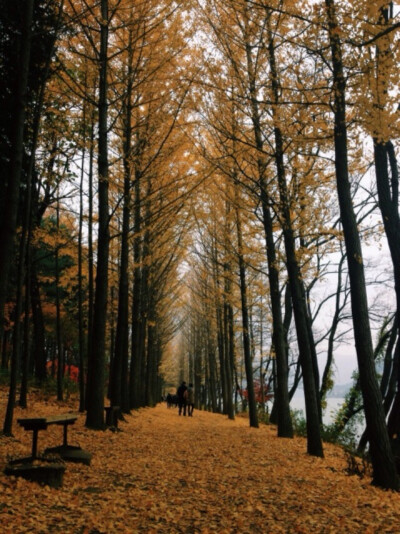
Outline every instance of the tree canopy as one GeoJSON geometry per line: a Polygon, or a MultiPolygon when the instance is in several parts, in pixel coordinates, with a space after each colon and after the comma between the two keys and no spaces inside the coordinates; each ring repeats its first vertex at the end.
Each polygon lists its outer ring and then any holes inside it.
{"type": "Polygon", "coordinates": [[[145,406],[154,406],[183,379],[194,384],[196,407],[226,414],[230,420],[245,409],[253,428],[266,421],[276,424],[279,437],[294,437],[290,402],[298,386],[304,390],[307,453],[324,457],[324,408],[344,351],[354,360],[355,378],[331,431],[338,440],[361,410],[365,415],[365,432],[358,450],[369,449],[375,485],[399,490],[393,447],[400,434],[400,339],[399,334],[400,280],[398,152],[399,136],[398,90],[399,16],[397,3],[384,1],[196,0],[187,1],[69,0],[25,0],[19,3],[0,2],[0,162],[3,179],[0,186],[0,300],[1,366],[10,387],[3,431],[11,435],[15,400],[25,407],[30,384],[55,380],[59,402],[65,396],[67,365],[79,368],[80,411],[85,411],[87,427],[103,429],[105,397],[123,413],[145,406]]]}

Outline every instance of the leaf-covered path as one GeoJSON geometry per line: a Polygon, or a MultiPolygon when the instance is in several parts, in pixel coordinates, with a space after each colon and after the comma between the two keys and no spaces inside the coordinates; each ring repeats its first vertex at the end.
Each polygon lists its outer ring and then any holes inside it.
{"type": "MultiPolygon", "coordinates": [[[[324,459],[310,457],[305,452],[305,441],[299,438],[288,440],[277,438],[274,427],[249,428],[246,419],[238,418],[233,422],[220,415],[195,411],[193,418],[179,417],[176,410],[160,405],[153,409],[145,409],[135,412],[120,423],[121,432],[96,432],[85,429],[83,415],[70,430],[70,443],[80,445],[93,453],[91,467],[68,463],[62,489],[50,489],[24,480],[4,476],[3,471],[7,455],[25,456],[30,453],[31,433],[25,432],[16,425],[14,438],[0,437],[1,466],[0,485],[0,532],[5,533],[136,533],[273,533],[400,533],[400,495],[372,487],[369,480],[347,475],[345,469],[347,464],[340,449],[326,445],[324,459]]],[[[27,412],[16,408],[16,417],[62,413],[75,408],[75,403],[60,405],[52,401],[36,400],[27,412]]],[[[39,433],[39,449],[59,444],[61,428],[49,427],[48,431],[39,433]]],[[[2,392],[0,413],[3,418],[5,396],[2,392]]]]}

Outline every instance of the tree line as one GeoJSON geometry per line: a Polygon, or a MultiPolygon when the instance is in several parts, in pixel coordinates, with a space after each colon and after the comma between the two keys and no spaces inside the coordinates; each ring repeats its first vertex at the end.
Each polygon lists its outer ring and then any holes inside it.
{"type": "Polygon", "coordinates": [[[270,417],[280,437],[292,438],[293,427],[289,403],[300,381],[304,386],[308,454],[323,456],[322,415],[326,395],[333,386],[335,353],[352,334],[359,367],[346,408],[338,414],[335,424],[339,433],[360,408],[365,413],[366,430],[361,447],[368,443],[375,485],[399,489],[393,447],[400,430],[399,410],[400,394],[398,314],[400,299],[400,270],[397,148],[398,115],[397,88],[398,22],[394,2],[308,2],[249,0],[140,1],[133,4],[125,0],[27,0],[14,6],[2,0],[0,60],[1,155],[0,316],[2,347],[1,365],[9,383],[9,399],[3,431],[11,434],[14,402],[26,406],[30,379],[42,385],[50,371],[56,378],[58,399],[63,399],[66,367],[78,366],[80,407],[89,428],[104,428],[104,394],[125,413],[142,406],[154,406],[168,386],[188,377],[195,385],[196,405],[234,417],[240,400],[248,406],[250,425],[256,427],[271,391],[274,401],[270,417]],[[384,287],[387,308],[383,314],[368,301],[369,271],[362,246],[386,242],[391,263],[384,287]],[[376,373],[376,361],[382,362],[382,375],[376,373]]]}

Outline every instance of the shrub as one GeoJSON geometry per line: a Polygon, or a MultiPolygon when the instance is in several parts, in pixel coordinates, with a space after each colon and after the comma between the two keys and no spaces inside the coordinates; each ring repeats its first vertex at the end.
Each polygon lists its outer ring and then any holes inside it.
{"type": "Polygon", "coordinates": [[[293,409],[295,410],[291,410],[291,414],[294,434],[301,437],[306,437],[307,435],[307,428],[306,421],[303,410],[293,409]]]}

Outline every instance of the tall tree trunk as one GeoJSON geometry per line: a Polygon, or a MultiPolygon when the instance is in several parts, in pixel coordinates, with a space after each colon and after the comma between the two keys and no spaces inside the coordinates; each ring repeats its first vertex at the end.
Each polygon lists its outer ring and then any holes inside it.
{"type": "Polygon", "coordinates": [[[224,360],[225,370],[224,370],[226,385],[226,412],[229,419],[233,420],[235,417],[233,401],[233,370],[232,365],[234,346],[234,341],[231,337],[233,326],[230,321],[233,320],[231,301],[232,295],[232,266],[230,256],[229,243],[231,226],[229,221],[232,208],[230,200],[228,198],[225,202],[225,220],[224,237],[225,259],[223,267],[224,279],[223,304],[224,346],[224,360]]]}
{"type": "Polygon", "coordinates": [[[243,335],[242,333],[247,387],[249,408],[249,416],[250,426],[253,427],[258,428],[258,417],[254,386],[251,348],[250,343],[249,320],[247,296],[246,268],[243,255],[243,242],[240,215],[238,206],[236,208],[236,218],[238,249],[238,255],[240,282],[241,306],[242,315],[243,335]]]}
{"type": "Polygon", "coordinates": [[[147,322],[147,337],[146,380],[146,390],[145,405],[152,407],[156,405],[156,391],[154,387],[155,379],[157,376],[157,363],[156,332],[155,323],[156,325],[154,310],[153,296],[150,294],[148,311],[149,319],[147,322]]]}
{"type": "Polygon", "coordinates": [[[31,350],[30,333],[31,283],[31,271],[32,259],[31,242],[32,220],[32,170],[30,167],[27,177],[27,185],[25,193],[26,194],[23,219],[23,227],[21,239],[25,240],[24,251],[25,273],[25,294],[24,303],[25,307],[24,322],[23,349],[21,383],[19,405],[24,408],[27,408],[28,379],[30,363],[30,348],[31,350]]]}
{"type": "MultiPolygon", "coordinates": [[[[133,288],[132,317],[132,333],[131,356],[129,389],[130,397],[130,408],[136,409],[140,407],[140,389],[141,385],[140,383],[142,371],[142,340],[143,342],[141,323],[141,268],[135,261],[133,288]]],[[[140,239],[139,237],[135,237],[135,241],[140,239]]]]}
{"type": "MultiPolygon", "coordinates": [[[[92,351],[93,327],[94,294],[94,258],[93,235],[93,185],[94,163],[94,150],[95,152],[94,130],[95,112],[93,108],[91,115],[90,151],[89,156],[88,189],[88,271],[88,315],[87,338],[87,352],[88,358],[92,351]]],[[[85,406],[87,409],[87,391],[86,392],[85,401],[85,406]]],[[[87,377],[86,375],[86,391],[87,390],[87,377]]]]}
{"type": "MultiPolygon", "coordinates": [[[[6,302],[10,267],[12,261],[20,192],[21,177],[23,164],[25,120],[26,112],[28,80],[31,51],[31,40],[34,0],[26,0],[21,7],[22,21],[20,44],[21,53],[20,58],[20,65],[18,71],[18,80],[15,101],[14,126],[12,142],[12,149],[11,174],[8,178],[6,189],[6,199],[1,217],[0,232],[0,340],[3,336],[5,302],[6,302]]],[[[11,434],[11,426],[10,422],[5,425],[11,434]]]]}
{"type": "MultiPolygon", "coordinates": [[[[400,334],[400,245],[399,241],[400,225],[400,220],[398,207],[399,197],[399,177],[397,160],[393,144],[390,140],[386,142],[379,139],[379,130],[373,140],[374,144],[375,168],[379,205],[381,212],[393,266],[395,292],[396,296],[396,312],[395,323],[397,327],[398,334],[400,334]],[[389,167],[391,176],[389,177],[389,167]]],[[[385,80],[388,74],[382,70],[383,60],[392,52],[388,42],[383,42],[381,46],[377,43],[376,50],[376,99],[375,106],[379,109],[383,108],[385,104],[384,98],[388,91],[385,80]]],[[[397,393],[389,416],[388,425],[389,434],[391,438],[400,434],[400,417],[399,413],[400,399],[400,370],[397,374],[397,393]]],[[[388,26],[393,16],[393,1],[380,9],[380,23],[388,26]]],[[[399,352],[396,347],[393,367],[398,366],[399,352]]],[[[385,399],[386,406],[389,399],[385,399]]]]}
{"type": "Polygon", "coordinates": [[[201,390],[202,386],[203,366],[203,350],[204,352],[203,344],[204,340],[201,338],[202,342],[200,345],[200,333],[201,332],[200,328],[194,332],[194,380],[195,402],[195,409],[202,409],[202,401],[201,390]]]}
{"type": "Polygon", "coordinates": [[[334,98],[334,133],[336,178],[340,212],[346,248],[350,282],[350,288],[354,333],[358,364],[361,389],[364,403],[365,414],[370,444],[370,453],[373,469],[373,483],[386,489],[399,489],[399,481],[386,427],[382,400],[376,376],[370,327],[361,244],[351,196],[348,167],[346,115],[346,105],[345,101],[346,89],[339,29],[336,19],[335,6],[334,0],[325,0],[332,58],[334,98]]]}
{"type": "MultiPolygon", "coordinates": [[[[28,378],[31,356],[30,326],[31,322],[30,317],[32,275],[31,277],[32,263],[32,248],[31,241],[33,221],[33,216],[34,186],[36,182],[36,175],[34,171],[35,165],[35,159],[42,114],[45,92],[50,70],[51,61],[54,54],[55,45],[58,35],[62,19],[64,0],[62,0],[59,7],[59,12],[52,38],[52,42],[47,55],[43,79],[39,91],[32,121],[32,139],[28,166],[26,180],[27,181],[25,194],[24,221],[23,225],[26,229],[26,267],[25,300],[24,335],[21,386],[19,403],[21,407],[27,408],[28,378]]],[[[46,204],[46,198],[44,198],[44,204],[46,204]]]]}
{"type": "Polygon", "coordinates": [[[123,155],[124,174],[123,211],[121,238],[120,271],[118,297],[118,312],[115,345],[115,351],[111,376],[111,405],[120,406],[123,412],[130,413],[128,393],[128,367],[129,333],[128,327],[129,315],[129,281],[128,277],[129,255],[129,233],[131,204],[130,200],[131,180],[131,152],[132,130],[131,124],[132,116],[132,88],[133,84],[132,61],[133,50],[132,41],[132,30],[129,34],[128,65],[126,101],[124,107],[124,132],[123,155]]]}
{"type": "MultiPolygon", "coordinates": [[[[307,310],[305,289],[302,280],[301,270],[296,257],[295,239],[290,212],[289,193],[286,182],[284,159],[283,138],[280,126],[274,126],[275,146],[275,155],[280,203],[283,222],[282,226],[286,256],[286,263],[291,293],[299,353],[303,374],[303,378],[307,425],[307,450],[309,454],[323,457],[323,450],[320,430],[321,410],[318,394],[318,365],[315,359],[315,353],[313,346],[312,330],[307,310]]],[[[273,112],[275,116],[277,107],[280,103],[279,98],[279,83],[275,57],[275,47],[272,34],[268,29],[268,50],[271,73],[272,98],[274,102],[273,112]]]]}
{"type": "Polygon", "coordinates": [[[59,255],[59,246],[58,242],[59,232],[59,199],[57,195],[56,221],[57,219],[57,241],[55,255],[55,274],[56,296],[56,332],[57,354],[57,400],[62,401],[63,399],[63,383],[64,373],[63,348],[61,326],[61,313],[60,290],[60,278],[59,255]]]}
{"type": "Polygon", "coordinates": [[[140,407],[140,395],[141,357],[142,350],[141,339],[141,298],[142,274],[141,263],[142,249],[141,244],[142,240],[141,235],[141,173],[137,165],[135,169],[134,200],[134,227],[133,250],[133,276],[132,327],[131,356],[129,382],[130,408],[136,409],[140,407]]]}
{"type": "MultiPolygon", "coordinates": [[[[395,322],[399,333],[400,309],[400,243],[399,239],[400,231],[400,220],[398,208],[399,194],[399,185],[398,168],[394,148],[391,142],[381,142],[375,137],[374,145],[375,168],[379,205],[393,265],[394,281],[396,297],[396,315],[395,322]],[[388,166],[390,167],[391,173],[391,178],[389,178],[388,166]]],[[[398,376],[396,399],[393,404],[391,413],[389,419],[389,433],[391,438],[395,435],[400,435],[400,417],[397,412],[400,405],[400,373],[398,376]]],[[[394,353],[398,358],[398,352],[394,353]]]]}
{"type": "Polygon", "coordinates": [[[86,404],[85,399],[85,378],[86,356],[84,338],[83,296],[83,253],[82,249],[83,233],[83,194],[85,167],[85,158],[86,152],[85,148],[86,134],[86,106],[84,102],[83,113],[83,139],[84,143],[82,152],[81,167],[79,202],[79,216],[78,251],[78,348],[79,374],[78,378],[79,384],[79,412],[84,412],[86,404]]]}
{"type": "Polygon", "coordinates": [[[226,371],[225,358],[223,311],[220,298],[221,290],[221,285],[219,263],[219,255],[216,241],[213,237],[211,248],[212,246],[212,263],[213,261],[212,271],[215,300],[215,310],[217,334],[217,343],[219,363],[219,374],[222,392],[222,409],[223,413],[227,414],[227,406],[228,402],[227,397],[226,371]]]}
{"type": "Polygon", "coordinates": [[[224,359],[225,367],[227,404],[227,408],[226,412],[229,419],[234,420],[235,416],[233,400],[233,374],[232,361],[234,357],[233,321],[233,312],[232,307],[229,301],[232,291],[232,283],[230,278],[231,270],[231,264],[225,264],[226,268],[225,276],[224,301],[224,337],[225,355],[224,359]]]}
{"type": "Polygon", "coordinates": [[[87,411],[86,426],[96,429],[102,429],[104,425],[104,396],[105,374],[106,323],[107,315],[108,271],[109,243],[109,208],[108,191],[109,187],[108,168],[108,144],[107,111],[108,107],[107,98],[107,74],[108,60],[107,56],[108,40],[108,0],[101,0],[100,57],[99,55],[100,69],[98,110],[99,116],[98,165],[99,182],[98,187],[99,207],[96,282],[93,322],[92,343],[88,366],[87,401],[87,411]]]}
{"type": "MultiPolygon", "coordinates": [[[[29,68],[31,49],[31,41],[33,14],[33,0],[26,0],[21,35],[21,61],[15,106],[15,120],[11,168],[11,175],[7,184],[6,197],[2,222],[0,229],[0,340],[3,335],[4,311],[13,246],[19,202],[21,177],[23,166],[25,122],[29,68]]],[[[11,362],[9,393],[3,429],[4,435],[11,435],[18,377],[20,370],[21,338],[21,318],[23,302],[23,284],[25,273],[25,266],[29,216],[31,205],[31,177],[27,176],[27,188],[24,201],[23,226],[20,238],[17,279],[17,292],[15,310],[15,320],[13,336],[13,348],[11,362]]]]}
{"type": "Polygon", "coordinates": [[[31,304],[32,312],[33,334],[33,352],[34,372],[35,378],[39,385],[42,384],[46,377],[46,359],[45,336],[45,328],[40,296],[39,284],[36,271],[35,261],[33,261],[31,268],[31,304]]]}
{"type": "Polygon", "coordinates": [[[206,337],[207,341],[206,345],[207,355],[206,367],[208,370],[208,381],[206,378],[206,383],[208,386],[208,396],[207,409],[211,409],[214,413],[218,412],[217,401],[217,381],[216,377],[217,375],[215,353],[215,349],[213,340],[211,336],[212,329],[210,319],[206,319],[206,337]]]}
{"type": "MultiPolygon", "coordinates": [[[[224,326],[223,319],[223,310],[220,301],[219,296],[217,295],[215,304],[216,309],[215,310],[217,321],[217,344],[218,348],[219,370],[219,376],[221,385],[222,403],[222,412],[227,415],[227,406],[228,402],[227,398],[226,375],[225,352],[224,326]]],[[[217,287],[219,286],[219,282],[218,277],[219,275],[217,268],[215,274],[217,287]]],[[[219,291],[219,287],[215,293],[218,295],[219,291]]]]}
{"type": "MultiPolygon", "coordinates": [[[[139,356],[141,363],[141,374],[139,378],[139,398],[140,406],[145,406],[146,402],[145,398],[146,386],[147,360],[148,352],[147,348],[148,342],[148,327],[150,299],[150,272],[149,259],[151,247],[150,246],[150,228],[147,226],[144,234],[143,243],[143,264],[141,280],[140,307],[140,317],[139,346],[141,350],[139,356]]],[[[150,217],[150,205],[149,207],[150,190],[149,188],[146,195],[146,207],[145,214],[146,226],[149,225],[150,217]]],[[[150,188],[150,179],[148,184],[150,188]]]]}
{"type": "Polygon", "coordinates": [[[21,320],[23,305],[23,285],[25,265],[25,237],[23,234],[20,239],[19,253],[17,273],[17,285],[15,309],[15,318],[13,332],[13,339],[11,364],[9,390],[8,399],[4,423],[3,429],[3,433],[8,436],[12,436],[12,429],[14,408],[16,397],[17,386],[20,373],[21,339],[21,320]]]}
{"type": "Polygon", "coordinates": [[[215,351],[213,347],[209,347],[208,354],[208,380],[209,384],[208,393],[209,400],[208,407],[214,413],[218,413],[217,388],[217,381],[216,377],[217,373],[216,368],[216,364],[215,351]]]}
{"type": "Polygon", "coordinates": [[[388,333],[388,341],[385,352],[384,363],[380,385],[381,394],[384,399],[384,410],[386,415],[388,413],[393,401],[396,390],[397,376],[398,355],[399,341],[397,324],[394,324],[391,329],[390,333],[388,333]]]}
{"type": "Polygon", "coordinates": [[[256,89],[254,68],[250,45],[246,42],[246,52],[253,128],[255,144],[258,152],[258,168],[260,195],[263,217],[263,221],[266,243],[268,270],[273,327],[273,341],[277,364],[277,381],[276,402],[278,429],[278,436],[293,438],[293,430],[290,413],[288,390],[288,368],[283,324],[282,319],[278,264],[276,255],[272,217],[270,208],[271,200],[268,194],[265,178],[265,165],[263,155],[264,146],[256,89]]]}
{"type": "Polygon", "coordinates": [[[266,243],[268,270],[268,276],[270,288],[270,297],[272,312],[273,329],[272,338],[276,359],[276,370],[277,374],[276,379],[277,389],[275,393],[275,401],[278,430],[278,436],[292,438],[293,436],[293,427],[290,413],[288,387],[288,365],[284,326],[282,318],[280,289],[279,278],[278,265],[273,234],[273,223],[266,193],[265,187],[263,184],[261,196],[262,200],[263,220],[266,243]]]}

